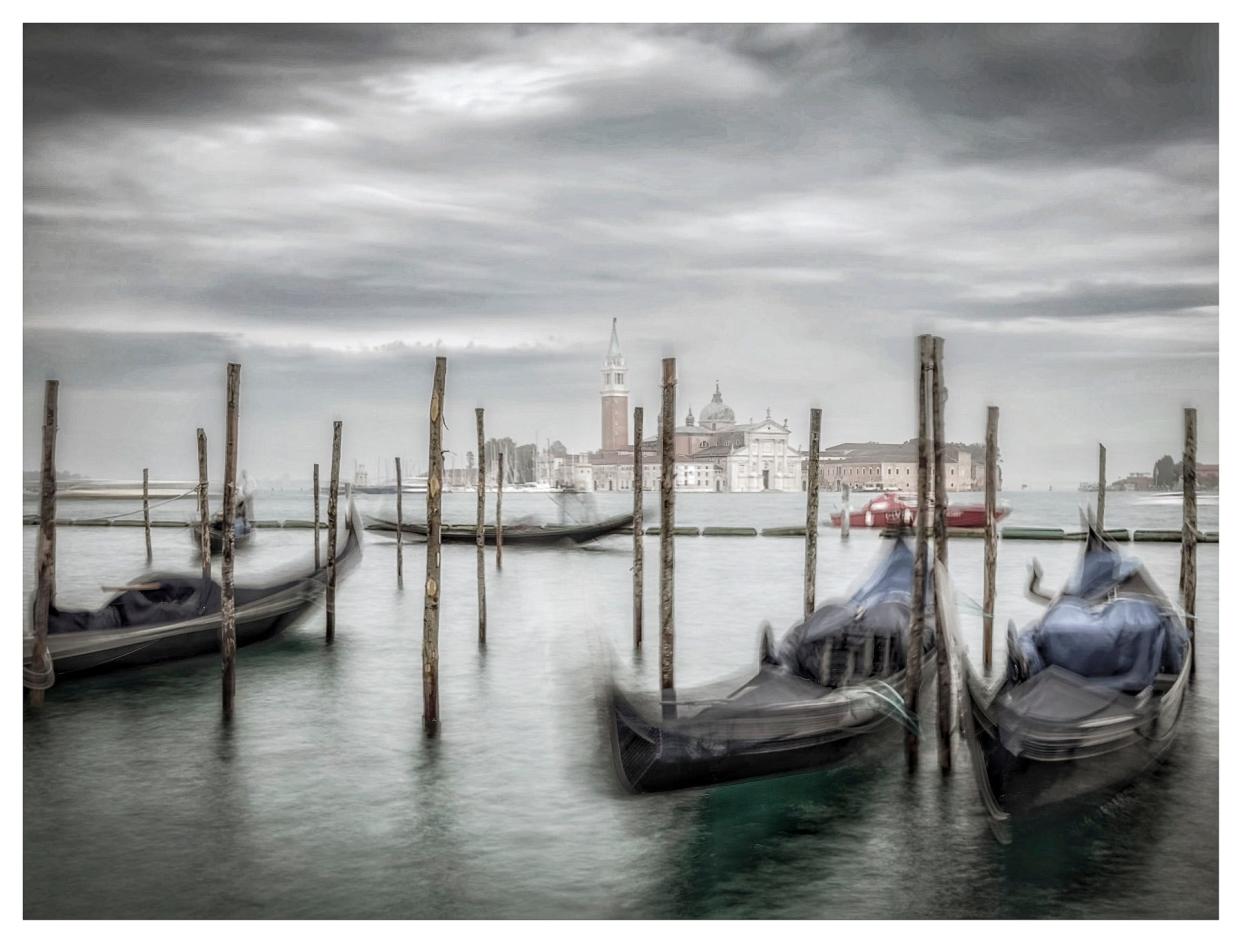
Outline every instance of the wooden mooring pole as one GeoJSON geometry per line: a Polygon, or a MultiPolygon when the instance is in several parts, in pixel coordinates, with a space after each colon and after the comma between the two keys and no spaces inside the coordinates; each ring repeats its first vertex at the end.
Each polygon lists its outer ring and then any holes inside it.
{"type": "Polygon", "coordinates": [[[313,472],[314,534],[314,555],[315,569],[318,570],[320,566],[320,540],[319,536],[320,514],[320,493],[319,464],[314,462],[313,472]]]}
{"type": "Polygon", "coordinates": [[[439,724],[438,688],[438,643],[441,567],[441,521],[443,462],[442,431],[446,365],[446,357],[436,357],[429,413],[429,466],[426,515],[428,530],[426,556],[426,568],[422,657],[423,661],[423,718],[425,733],[430,736],[437,735],[439,724]]]}
{"type": "Polygon", "coordinates": [[[840,535],[842,539],[848,539],[850,532],[850,486],[847,482],[842,484],[842,513],[840,535]]]}
{"type": "Polygon", "coordinates": [[[497,453],[497,484],[496,517],[495,525],[496,531],[496,564],[498,570],[502,567],[503,547],[503,532],[502,503],[504,483],[504,454],[498,442],[497,453]]]}
{"type": "MultiPolygon", "coordinates": [[[[934,522],[933,528],[937,564],[948,570],[948,544],[946,524],[947,501],[947,484],[945,472],[945,455],[944,402],[946,397],[943,375],[943,339],[937,336],[931,338],[932,352],[932,416],[935,493],[934,522]]],[[[939,580],[933,583],[936,625],[937,705],[938,753],[941,772],[948,772],[952,765],[951,745],[953,696],[948,633],[948,619],[944,610],[948,602],[940,597],[939,580]]]]}
{"type": "Polygon", "coordinates": [[[997,470],[997,439],[999,416],[999,407],[987,406],[985,457],[985,511],[983,613],[983,655],[985,672],[990,672],[992,665],[994,611],[996,596],[996,576],[998,536],[996,510],[998,485],[997,470]]]}
{"type": "Polygon", "coordinates": [[[1179,580],[1183,609],[1191,640],[1191,673],[1195,672],[1196,640],[1197,545],[1198,532],[1197,519],[1197,408],[1184,408],[1184,445],[1182,467],[1183,501],[1183,519],[1180,576],[1179,580]]]}
{"type": "Polygon", "coordinates": [[[486,644],[486,625],[485,554],[485,502],[486,481],[484,459],[485,446],[484,431],[484,409],[480,407],[475,409],[477,438],[478,458],[476,480],[476,555],[478,618],[478,641],[480,645],[486,644]]]}
{"type": "Polygon", "coordinates": [[[208,491],[208,463],[206,435],[204,429],[200,427],[196,431],[199,475],[198,492],[198,511],[200,532],[199,536],[202,577],[205,586],[211,579],[210,526],[208,491]]]}
{"type": "Polygon", "coordinates": [[[644,412],[642,407],[634,407],[634,452],[632,488],[633,492],[633,637],[635,649],[641,648],[643,635],[643,472],[643,422],[644,412]]]}
{"type": "Polygon", "coordinates": [[[232,720],[234,710],[236,645],[235,604],[233,580],[235,547],[236,482],[239,392],[241,364],[229,363],[227,369],[227,403],[225,457],[222,516],[221,620],[222,684],[222,704],[224,720],[232,720]]]}
{"type": "Polygon", "coordinates": [[[34,637],[31,668],[24,672],[24,682],[30,690],[29,700],[32,707],[40,707],[44,701],[44,692],[54,681],[53,667],[47,645],[47,633],[50,610],[55,594],[55,522],[56,482],[55,451],[58,405],[58,380],[48,380],[45,385],[44,416],[42,431],[42,447],[39,527],[36,546],[36,591],[33,618],[33,631],[34,637]]]}
{"type": "MultiPolygon", "coordinates": [[[[917,719],[919,715],[919,697],[922,680],[923,646],[923,622],[926,599],[928,496],[930,456],[927,392],[930,371],[931,347],[928,336],[922,336],[919,341],[918,422],[918,455],[916,533],[915,557],[908,638],[905,706],[910,715],[917,719]]],[[[907,731],[906,736],[907,767],[912,770],[917,767],[919,738],[917,734],[907,731]]]]}
{"type": "Polygon", "coordinates": [[[402,535],[402,485],[401,462],[400,457],[395,457],[396,479],[396,541],[397,583],[399,589],[403,589],[403,558],[402,535]]]}
{"type": "Polygon", "coordinates": [[[1102,534],[1105,527],[1106,464],[1106,450],[1103,444],[1099,442],[1098,471],[1098,491],[1096,521],[1096,526],[1102,534]]]}
{"type": "Polygon", "coordinates": [[[143,468],[143,513],[146,556],[149,563],[152,558],[149,495],[149,468],[143,468]]]}
{"type": "Polygon", "coordinates": [[[342,421],[335,419],[333,427],[333,444],[327,514],[327,581],[325,593],[325,640],[327,644],[333,644],[335,632],[335,603],[337,572],[336,557],[339,474],[342,428],[342,421]]]}
{"type": "Polygon", "coordinates": [[[675,684],[674,671],[674,564],[675,560],[674,537],[675,454],[674,447],[676,375],[676,358],[664,358],[662,368],[661,447],[661,503],[660,536],[661,563],[660,578],[660,671],[662,695],[673,701],[675,684]]]}
{"type": "Polygon", "coordinates": [[[807,499],[804,571],[804,618],[809,618],[815,607],[816,591],[817,543],[819,521],[819,459],[822,409],[812,408],[810,412],[810,438],[807,467],[807,499]]]}

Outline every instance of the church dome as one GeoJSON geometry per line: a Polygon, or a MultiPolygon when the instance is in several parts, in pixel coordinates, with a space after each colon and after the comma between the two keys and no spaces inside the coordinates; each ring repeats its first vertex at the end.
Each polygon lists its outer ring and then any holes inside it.
{"type": "Polygon", "coordinates": [[[717,383],[715,392],[709,404],[701,410],[699,418],[700,425],[707,425],[711,426],[735,423],[734,411],[724,403],[717,383]]]}

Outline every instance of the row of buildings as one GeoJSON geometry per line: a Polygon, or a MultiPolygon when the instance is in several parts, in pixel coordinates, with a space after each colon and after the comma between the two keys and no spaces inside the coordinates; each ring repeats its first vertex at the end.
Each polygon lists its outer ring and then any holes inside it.
{"type": "MultiPolygon", "coordinates": [[[[675,483],[677,490],[707,492],[805,491],[807,484],[808,453],[791,445],[788,419],[774,420],[769,409],[763,420],[738,423],[734,411],[725,403],[718,382],[713,395],[696,418],[692,409],[674,431],[675,483]]],[[[634,449],[629,431],[630,414],[625,359],[620,346],[614,318],[608,351],[601,372],[601,449],[578,454],[541,452],[537,472],[540,482],[595,491],[629,491],[633,489],[634,449]]],[[[866,443],[840,443],[820,452],[820,490],[840,490],[847,483],[852,491],[912,491],[917,487],[917,444],[866,443]]],[[[983,468],[966,449],[946,448],[946,488],[950,491],[982,490],[983,468]]],[[[643,439],[641,462],[644,491],[659,488],[660,456],[658,435],[643,439]]]]}
{"type": "MultiPolygon", "coordinates": [[[[1106,486],[1106,490],[1115,491],[1145,491],[1158,490],[1155,475],[1138,472],[1132,472],[1125,477],[1114,481],[1106,486]]],[[[1219,488],[1219,464],[1196,463],[1196,485],[1203,490],[1214,490],[1219,488]]],[[[1081,482],[1078,491],[1089,492],[1098,492],[1098,482],[1081,482]]],[[[1180,462],[1176,486],[1165,482],[1164,486],[1172,490],[1181,489],[1180,462]]]]}

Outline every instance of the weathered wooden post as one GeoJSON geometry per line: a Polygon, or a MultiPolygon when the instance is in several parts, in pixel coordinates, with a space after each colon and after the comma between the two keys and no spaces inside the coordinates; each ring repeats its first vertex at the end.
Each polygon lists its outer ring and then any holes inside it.
{"type": "Polygon", "coordinates": [[[320,511],[320,497],[319,464],[314,462],[313,471],[314,513],[314,549],[315,569],[318,570],[320,565],[320,541],[319,537],[320,511]]]}
{"type": "Polygon", "coordinates": [[[1191,639],[1191,672],[1195,671],[1196,640],[1197,542],[1197,408],[1184,408],[1184,445],[1182,467],[1183,499],[1183,520],[1180,577],[1179,581],[1183,608],[1191,639]]]}
{"type": "Polygon", "coordinates": [[[429,466],[426,515],[428,530],[426,558],[423,647],[423,714],[424,728],[427,735],[436,736],[439,724],[438,695],[438,644],[441,562],[441,520],[443,461],[442,437],[446,358],[440,355],[436,358],[429,414],[429,466]]]}
{"type": "MultiPolygon", "coordinates": [[[[907,654],[907,670],[906,711],[917,720],[919,712],[919,695],[922,682],[923,642],[923,623],[926,600],[927,542],[929,468],[931,461],[928,422],[927,388],[930,370],[931,348],[926,336],[921,336],[919,346],[918,428],[918,458],[916,532],[916,542],[907,654]]],[[[918,764],[918,734],[906,732],[906,749],[908,766],[912,771],[918,764]]]]}
{"type": "Polygon", "coordinates": [[[327,581],[325,593],[325,639],[327,644],[333,644],[335,632],[335,603],[337,570],[336,553],[337,531],[337,518],[342,421],[336,420],[333,427],[333,445],[327,515],[327,581]]]}
{"type": "Polygon", "coordinates": [[[992,660],[994,611],[996,595],[996,574],[998,541],[996,509],[998,484],[997,467],[997,439],[999,415],[999,407],[989,406],[987,410],[985,457],[985,509],[983,615],[983,651],[985,672],[991,670],[992,660]]]}
{"type": "Polygon", "coordinates": [[[633,493],[633,635],[635,648],[641,648],[643,633],[643,469],[643,407],[634,407],[634,430],[633,493]]]}
{"type": "Polygon", "coordinates": [[[1098,475],[1098,497],[1097,502],[1096,525],[1100,532],[1104,533],[1105,522],[1106,464],[1106,450],[1103,444],[1099,442],[1098,475]]]}
{"type": "Polygon", "coordinates": [[[484,435],[484,409],[480,407],[475,409],[478,446],[478,461],[476,479],[477,504],[476,509],[476,553],[478,616],[478,644],[486,644],[486,602],[485,579],[485,497],[486,483],[484,461],[485,444],[484,435]]]}
{"type": "Polygon", "coordinates": [[[149,468],[143,468],[143,509],[144,531],[147,561],[151,562],[152,556],[149,497],[149,468]]]}
{"type": "Polygon", "coordinates": [[[820,434],[822,410],[813,407],[810,411],[810,440],[807,465],[807,500],[804,572],[804,618],[809,618],[815,607],[816,593],[817,543],[819,520],[818,504],[819,490],[819,466],[820,434]]]}
{"type": "Polygon", "coordinates": [[[842,513],[840,535],[842,539],[848,539],[850,531],[850,487],[848,483],[843,483],[842,488],[842,513]]]}
{"type": "Polygon", "coordinates": [[[47,633],[50,610],[55,594],[55,512],[56,490],[55,445],[56,439],[59,383],[56,379],[45,382],[44,417],[42,432],[42,449],[39,527],[36,550],[36,591],[33,624],[34,637],[31,667],[24,672],[26,686],[30,688],[30,704],[36,708],[44,703],[44,690],[54,682],[53,667],[47,645],[47,633]]]}
{"type": "Polygon", "coordinates": [[[661,445],[661,507],[660,530],[661,563],[660,580],[660,666],[662,694],[670,700],[674,700],[674,637],[674,563],[675,559],[674,540],[675,453],[674,448],[676,371],[676,358],[664,358],[662,370],[661,445]]]}
{"type": "Polygon", "coordinates": [[[396,478],[396,535],[397,545],[396,552],[398,589],[403,589],[403,558],[402,535],[402,487],[401,460],[398,456],[395,460],[396,478]]]}
{"type": "MultiPolygon", "coordinates": [[[[932,416],[935,494],[934,518],[933,527],[937,563],[947,569],[948,563],[948,545],[946,523],[947,503],[947,484],[944,465],[945,455],[944,403],[946,397],[943,377],[943,338],[935,336],[930,338],[932,353],[932,416]]],[[[939,582],[934,582],[934,601],[937,630],[936,635],[938,756],[941,772],[949,772],[952,764],[951,744],[952,724],[952,682],[949,652],[948,622],[939,590],[939,582]]]]}
{"type": "Polygon", "coordinates": [[[210,541],[210,523],[208,493],[207,443],[204,429],[200,427],[197,432],[198,466],[199,473],[198,494],[198,503],[200,548],[202,576],[205,586],[211,581],[210,541]]]}
{"type": "Polygon", "coordinates": [[[498,442],[497,453],[497,489],[495,529],[496,533],[496,564],[498,570],[502,567],[503,543],[502,504],[504,482],[504,454],[498,442]]]}
{"type": "Polygon", "coordinates": [[[931,371],[930,375],[932,444],[932,461],[933,505],[932,510],[934,547],[937,560],[943,565],[947,565],[948,542],[946,525],[947,495],[947,484],[945,472],[944,402],[945,396],[942,371],[943,339],[937,336],[928,336],[928,342],[931,348],[931,371]]]}
{"type": "Polygon", "coordinates": [[[236,482],[239,391],[241,364],[229,363],[227,369],[227,401],[225,459],[222,516],[221,619],[222,693],[223,716],[226,721],[232,719],[234,706],[236,645],[235,604],[233,580],[235,545],[236,482]]]}

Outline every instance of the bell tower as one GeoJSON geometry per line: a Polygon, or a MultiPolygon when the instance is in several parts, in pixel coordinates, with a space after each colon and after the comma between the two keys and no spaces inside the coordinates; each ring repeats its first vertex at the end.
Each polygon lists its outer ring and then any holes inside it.
{"type": "Polygon", "coordinates": [[[628,422],[628,388],[625,383],[626,366],[617,335],[616,318],[613,318],[611,336],[608,350],[602,369],[601,404],[602,431],[601,448],[605,450],[625,449],[629,447],[628,422]]]}

